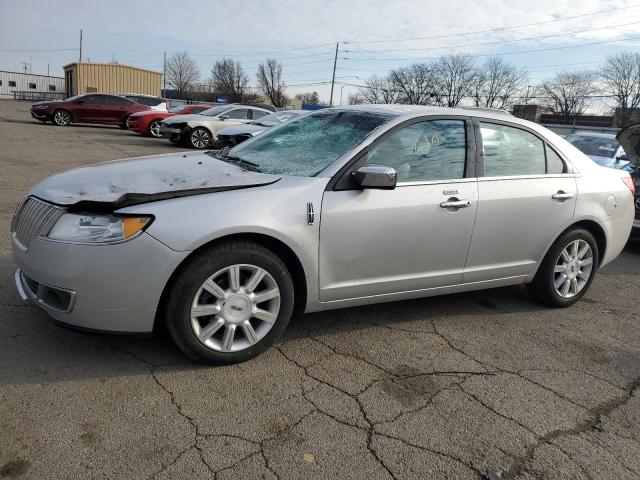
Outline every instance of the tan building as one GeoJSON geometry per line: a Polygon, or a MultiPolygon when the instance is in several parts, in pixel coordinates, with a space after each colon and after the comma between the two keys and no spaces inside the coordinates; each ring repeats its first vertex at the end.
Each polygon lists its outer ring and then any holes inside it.
{"type": "Polygon", "coordinates": [[[79,63],[75,62],[64,66],[66,91],[68,97],[80,94],[95,92],[114,94],[127,93],[134,93],[161,96],[162,73],[120,64],[79,63]]]}

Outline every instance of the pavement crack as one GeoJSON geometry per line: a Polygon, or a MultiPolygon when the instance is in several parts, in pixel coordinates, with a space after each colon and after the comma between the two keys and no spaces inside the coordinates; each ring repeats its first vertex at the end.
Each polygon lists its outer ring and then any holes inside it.
{"type": "MultiPolygon", "coordinates": [[[[588,432],[594,432],[595,436],[600,429],[599,426],[603,418],[624,405],[633,397],[634,393],[640,386],[640,376],[628,385],[623,394],[617,398],[603,403],[589,410],[592,416],[592,419],[576,424],[572,429],[556,430],[548,433],[538,438],[536,442],[530,445],[525,451],[524,455],[518,458],[507,471],[510,477],[514,477],[522,472],[526,466],[533,458],[537,449],[541,446],[547,444],[552,445],[559,449],[566,455],[571,458],[556,442],[560,438],[579,435],[588,432]]],[[[589,474],[585,471],[585,475],[589,478],[589,474]]],[[[580,465],[578,465],[583,471],[585,469],[580,465]]]]}

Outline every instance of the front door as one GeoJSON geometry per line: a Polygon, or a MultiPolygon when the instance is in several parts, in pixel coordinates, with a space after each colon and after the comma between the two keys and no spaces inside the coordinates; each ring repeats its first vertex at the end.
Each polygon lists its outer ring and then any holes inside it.
{"type": "Polygon", "coordinates": [[[574,214],[577,192],[575,176],[569,173],[566,164],[553,148],[532,132],[522,128],[493,121],[480,121],[479,128],[483,152],[483,174],[478,180],[479,204],[475,227],[464,275],[464,283],[525,276],[533,272],[550,243],[570,222],[574,214]]]}
{"type": "Polygon", "coordinates": [[[320,299],[324,302],[355,298],[382,295],[461,284],[477,207],[477,182],[473,175],[466,174],[467,157],[474,157],[473,134],[467,135],[468,126],[463,118],[420,120],[392,131],[371,146],[366,154],[368,164],[379,164],[396,168],[399,182],[394,190],[360,190],[326,191],[323,198],[320,233],[320,299]]]}

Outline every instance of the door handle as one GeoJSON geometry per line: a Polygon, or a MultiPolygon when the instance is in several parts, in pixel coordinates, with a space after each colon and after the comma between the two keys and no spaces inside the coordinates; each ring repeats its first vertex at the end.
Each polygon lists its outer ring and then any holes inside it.
{"type": "Polygon", "coordinates": [[[561,190],[556,193],[552,195],[552,199],[562,201],[573,198],[575,197],[575,193],[565,192],[561,190]]]}
{"type": "Polygon", "coordinates": [[[450,209],[456,209],[469,207],[472,203],[468,200],[461,200],[454,198],[453,198],[439,204],[441,208],[450,209]]]}

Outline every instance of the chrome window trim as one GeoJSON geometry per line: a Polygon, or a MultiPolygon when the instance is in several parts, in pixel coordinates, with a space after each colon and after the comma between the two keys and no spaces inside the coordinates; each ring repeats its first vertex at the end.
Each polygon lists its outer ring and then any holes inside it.
{"type": "Polygon", "coordinates": [[[544,179],[547,178],[577,178],[581,176],[581,175],[574,173],[565,173],[561,174],[547,174],[525,175],[498,176],[486,177],[478,177],[477,180],[480,181],[487,181],[510,180],[544,179]]]}
{"type": "Polygon", "coordinates": [[[427,181],[403,182],[396,183],[396,187],[413,186],[443,185],[456,183],[474,183],[478,181],[478,177],[466,177],[458,179],[435,180],[427,181]]]}

